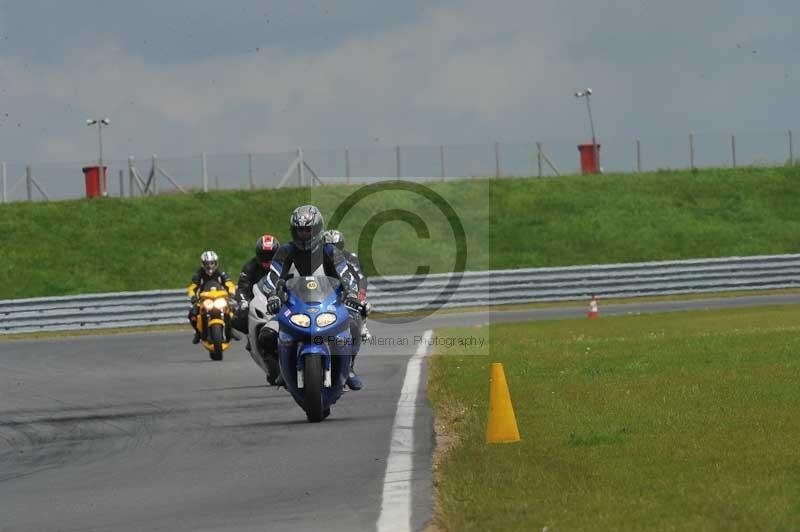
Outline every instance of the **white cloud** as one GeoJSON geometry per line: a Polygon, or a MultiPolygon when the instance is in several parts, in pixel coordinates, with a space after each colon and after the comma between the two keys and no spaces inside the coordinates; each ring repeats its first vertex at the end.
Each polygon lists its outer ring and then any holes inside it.
{"type": "MultiPolygon", "coordinates": [[[[108,36],[89,50],[69,50],[61,66],[28,66],[13,57],[0,57],[0,80],[17,113],[49,125],[40,133],[28,131],[26,157],[75,159],[75,153],[94,153],[95,138],[76,124],[78,116],[111,115],[113,124],[108,133],[108,151],[118,159],[130,153],[190,154],[202,151],[289,150],[299,145],[326,147],[365,145],[378,138],[381,144],[420,144],[446,142],[482,142],[488,139],[574,138],[584,134],[584,109],[570,96],[575,89],[591,84],[596,91],[596,110],[601,132],[607,135],[645,134],[709,124],[727,129],[771,125],[784,129],[774,109],[767,118],[761,107],[775,107],[775,99],[793,101],[794,88],[784,87],[782,70],[800,74],[765,43],[763,57],[738,52],[735,40],[745,27],[763,28],[745,32],[740,40],[752,48],[769,38],[764,26],[791,33],[788,13],[767,11],[755,22],[751,14],[717,10],[721,3],[698,6],[688,1],[665,5],[624,0],[590,7],[584,4],[469,1],[428,10],[423,18],[386,30],[343,39],[330,49],[294,51],[291,42],[246,53],[206,58],[181,64],[149,63],[108,36]],[[719,24],[706,24],[712,14],[719,24]]],[[[795,110],[782,114],[786,122],[798,118],[795,110]]]]}

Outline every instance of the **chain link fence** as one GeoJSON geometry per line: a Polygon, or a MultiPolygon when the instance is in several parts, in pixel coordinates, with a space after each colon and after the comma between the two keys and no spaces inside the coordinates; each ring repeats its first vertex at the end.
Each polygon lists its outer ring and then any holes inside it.
{"type": "MultiPolygon", "coordinates": [[[[332,184],[362,184],[397,178],[415,181],[432,181],[463,178],[492,177],[540,177],[581,173],[580,160],[576,141],[502,142],[468,145],[410,146],[372,146],[322,150],[299,149],[287,152],[252,154],[202,154],[186,157],[152,157],[105,161],[108,168],[105,194],[112,196],[134,196],[228,189],[255,189],[332,184]]],[[[692,133],[682,136],[646,137],[635,139],[599,139],[601,168],[605,173],[648,171],[667,169],[785,165],[795,161],[793,130],[780,132],[750,133],[735,135],[692,133]]],[[[81,199],[86,193],[82,168],[96,162],[77,162],[0,163],[0,202],[81,199]]]]}

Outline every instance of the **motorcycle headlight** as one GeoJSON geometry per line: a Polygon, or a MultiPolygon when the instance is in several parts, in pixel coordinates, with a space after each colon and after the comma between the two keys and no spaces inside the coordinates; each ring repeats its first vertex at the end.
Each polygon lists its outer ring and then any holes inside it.
{"type": "Polygon", "coordinates": [[[300,327],[306,328],[310,326],[311,322],[310,317],[304,314],[294,314],[290,317],[290,321],[294,324],[300,327]]]}
{"type": "Polygon", "coordinates": [[[227,300],[224,298],[218,298],[214,300],[213,305],[215,309],[221,310],[225,309],[227,306],[227,300]]]}
{"type": "Polygon", "coordinates": [[[316,317],[316,323],[318,327],[326,327],[336,322],[337,319],[335,314],[331,313],[322,313],[316,317]]]}
{"type": "Polygon", "coordinates": [[[202,304],[205,308],[207,310],[212,310],[214,306],[214,302],[212,300],[208,299],[203,299],[202,304]]]}

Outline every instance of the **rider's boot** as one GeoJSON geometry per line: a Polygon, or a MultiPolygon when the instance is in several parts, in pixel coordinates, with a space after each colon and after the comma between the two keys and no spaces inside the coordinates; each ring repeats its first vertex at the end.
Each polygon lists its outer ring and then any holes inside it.
{"type": "Polygon", "coordinates": [[[355,373],[354,368],[354,364],[355,356],[353,356],[347,379],[345,383],[350,389],[355,391],[359,390],[363,388],[363,383],[360,377],[355,373]]]}
{"type": "Polygon", "coordinates": [[[351,315],[355,319],[351,319],[350,326],[351,337],[353,342],[351,363],[345,384],[352,390],[359,390],[363,388],[363,383],[361,379],[354,370],[354,363],[357,355],[360,350],[362,340],[363,320],[358,315],[351,315]]]}
{"type": "Polygon", "coordinates": [[[283,383],[277,361],[277,342],[278,334],[273,330],[267,327],[263,327],[259,332],[258,342],[260,351],[263,355],[263,362],[267,369],[267,382],[271,385],[281,386],[283,383]]]}
{"type": "Polygon", "coordinates": [[[361,329],[361,334],[362,342],[368,342],[372,337],[372,336],[366,325],[366,323],[363,323],[361,329]]]}
{"type": "Polygon", "coordinates": [[[195,332],[194,336],[192,340],[192,344],[197,344],[199,343],[201,338],[201,334],[199,331],[195,330],[195,332]]]}
{"type": "Polygon", "coordinates": [[[346,385],[352,390],[357,391],[363,389],[363,383],[360,377],[351,369],[349,372],[349,375],[346,381],[346,385]]]}

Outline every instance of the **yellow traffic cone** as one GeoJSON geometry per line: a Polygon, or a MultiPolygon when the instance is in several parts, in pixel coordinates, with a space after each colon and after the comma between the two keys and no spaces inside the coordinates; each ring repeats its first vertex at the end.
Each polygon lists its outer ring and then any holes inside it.
{"type": "Polygon", "coordinates": [[[502,443],[519,441],[520,437],[503,368],[502,363],[492,363],[489,408],[489,416],[486,437],[488,443],[502,443]]]}

